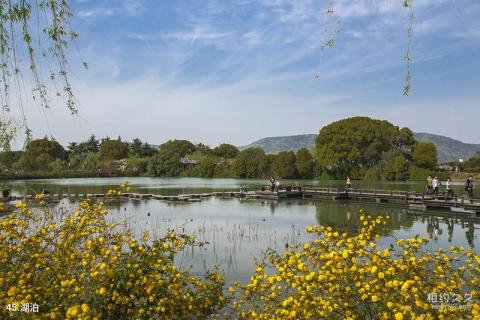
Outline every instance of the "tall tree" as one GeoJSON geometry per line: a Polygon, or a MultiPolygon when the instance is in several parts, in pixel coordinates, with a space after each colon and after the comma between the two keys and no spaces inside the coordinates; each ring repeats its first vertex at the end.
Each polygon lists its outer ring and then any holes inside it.
{"type": "Polygon", "coordinates": [[[313,157],[310,152],[307,148],[302,148],[297,151],[296,158],[297,158],[296,165],[297,170],[300,177],[304,179],[309,179],[313,178],[314,174],[314,161],[313,157]]]}
{"type": "Polygon", "coordinates": [[[239,152],[238,148],[233,145],[229,144],[223,143],[213,149],[213,153],[218,156],[220,157],[229,158],[235,158],[239,153],[239,152]]]}
{"type": "Polygon", "coordinates": [[[58,159],[62,161],[66,159],[66,152],[62,145],[60,145],[55,139],[50,139],[46,138],[40,139],[36,139],[29,142],[26,146],[24,153],[19,161],[19,165],[21,169],[28,170],[49,170],[49,164],[58,159]]]}
{"type": "Polygon", "coordinates": [[[261,158],[265,156],[265,152],[260,148],[248,148],[241,151],[235,159],[234,165],[232,171],[235,176],[241,178],[255,178],[260,176],[260,171],[259,166],[261,158]]]}
{"type": "Polygon", "coordinates": [[[178,154],[181,158],[188,154],[192,153],[196,151],[196,148],[194,144],[189,141],[185,140],[168,140],[170,141],[166,142],[159,147],[160,151],[167,153],[174,153],[178,154]]]}
{"type": "Polygon", "coordinates": [[[100,159],[105,160],[113,160],[124,159],[128,157],[128,148],[127,144],[118,139],[116,140],[105,139],[102,143],[98,152],[100,159]]]}
{"type": "Polygon", "coordinates": [[[391,150],[396,150],[403,151],[411,148],[413,141],[408,136],[408,131],[400,129],[387,121],[378,120],[365,117],[354,117],[331,123],[321,129],[316,139],[316,157],[320,166],[334,176],[339,177],[346,175],[352,175],[378,165],[384,153],[391,150]]]}
{"type": "Polygon", "coordinates": [[[272,170],[275,177],[282,178],[298,178],[298,173],[296,167],[296,163],[297,159],[293,151],[284,151],[277,154],[273,162],[272,166],[272,170]]]}
{"type": "Polygon", "coordinates": [[[420,168],[432,170],[436,168],[438,161],[437,150],[436,146],[432,143],[426,142],[419,142],[414,146],[412,155],[413,159],[414,165],[420,168]]]}

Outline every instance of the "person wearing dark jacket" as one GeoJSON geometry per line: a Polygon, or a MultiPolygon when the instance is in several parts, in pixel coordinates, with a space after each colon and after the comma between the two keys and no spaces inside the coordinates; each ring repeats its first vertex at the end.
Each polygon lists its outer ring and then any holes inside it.
{"type": "Polygon", "coordinates": [[[474,176],[470,175],[465,183],[465,190],[468,194],[469,199],[472,201],[473,199],[473,192],[474,186],[473,181],[473,177],[474,176]]]}

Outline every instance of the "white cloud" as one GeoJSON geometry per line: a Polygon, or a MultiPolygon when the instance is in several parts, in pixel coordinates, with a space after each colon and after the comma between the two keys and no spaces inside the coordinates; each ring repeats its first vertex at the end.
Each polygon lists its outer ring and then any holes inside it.
{"type": "Polygon", "coordinates": [[[102,16],[113,16],[115,13],[113,9],[107,8],[95,8],[95,9],[79,11],[77,15],[82,18],[92,18],[102,16]]]}

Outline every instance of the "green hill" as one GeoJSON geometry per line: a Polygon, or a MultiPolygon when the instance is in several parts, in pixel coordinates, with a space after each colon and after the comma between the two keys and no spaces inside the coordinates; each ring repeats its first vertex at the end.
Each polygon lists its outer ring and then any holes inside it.
{"type": "MultiPolygon", "coordinates": [[[[459,159],[468,159],[474,155],[478,151],[480,151],[480,144],[468,144],[448,137],[426,133],[415,133],[416,140],[421,141],[432,142],[437,146],[439,162],[444,162],[455,161],[459,159]]],[[[284,136],[263,138],[239,149],[244,149],[250,147],[257,147],[262,149],[267,153],[277,153],[283,151],[295,151],[303,147],[310,149],[314,147],[316,134],[305,134],[303,135],[284,136]]]]}
{"type": "Polygon", "coordinates": [[[277,153],[283,151],[295,151],[303,147],[311,149],[315,143],[316,134],[305,134],[303,135],[284,136],[276,137],[269,137],[263,138],[252,143],[246,146],[240,147],[238,148],[243,149],[251,147],[257,147],[263,149],[267,153],[277,153]]]}
{"type": "Polygon", "coordinates": [[[470,144],[459,141],[448,137],[426,133],[415,133],[416,140],[421,141],[430,142],[436,145],[437,147],[439,162],[455,161],[459,159],[463,159],[466,160],[470,158],[478,151],[480,151],[480,144],[470,144]]]}

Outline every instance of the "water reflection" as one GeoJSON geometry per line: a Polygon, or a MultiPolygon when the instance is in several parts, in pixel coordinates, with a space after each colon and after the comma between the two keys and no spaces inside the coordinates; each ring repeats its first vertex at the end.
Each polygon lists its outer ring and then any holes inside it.
{"type": "Polygon", "coordinates": [[[474,231],[479,228],[479,224],[472,221],[466,217],[447,217],[425,216],[415,216],[415,221],[425,225],[429,239],[443,247],[447,248],[448,246],[444,245],[445,241],[443,234],[446,229],[446,241],[452,245],[463,245],[475,249],[477,243],[478,246],[477,236],[474,231]],[[465,241],[458,241],[461,235],[465,241]]]}
{"type": "MultiPolygon", "coordinates": [[[[158,238],[170,230],[192,234],[202,244],[198,247],[187,248],[176,257],[176,263],[184,267],[191,266],[194,273],[202,274],[217,265],[230,280],[247,280],[253,271],[253,260],[261,258],[263,253],[269,248],[282,251],[304,241],[312,240],[312,235],[305,233],[305,226],[319,224],[345,230],[359,229],[360,225],[358,213],[361,208],[373,216],[380,214],[390,216],[386,233],[380,240],[379,246],[388,246],[396,238],[409,238],[417,235],[430,237],[432,247],[448,248],[452,245],[473,247],[478,254],[479,241],[475,232],[479,230],[479,224],[459,218],[427,216],[414,214],[405,208],[381,204],[333,201],[329,200],[289,199],[278,201],[266,200],[217,198],[208,198],[194,203],[151,200],[116,199],[107,201],[107,206],[111,209],[109,219],[118,220],[128,218],[128,223],[124,227],[132,228],[138,236],[146,230],[151,230],[154,237],[158,238]]],[[[53,205],[66,211],[77,205],[74,200],[65,199],[53,205]]]]}

